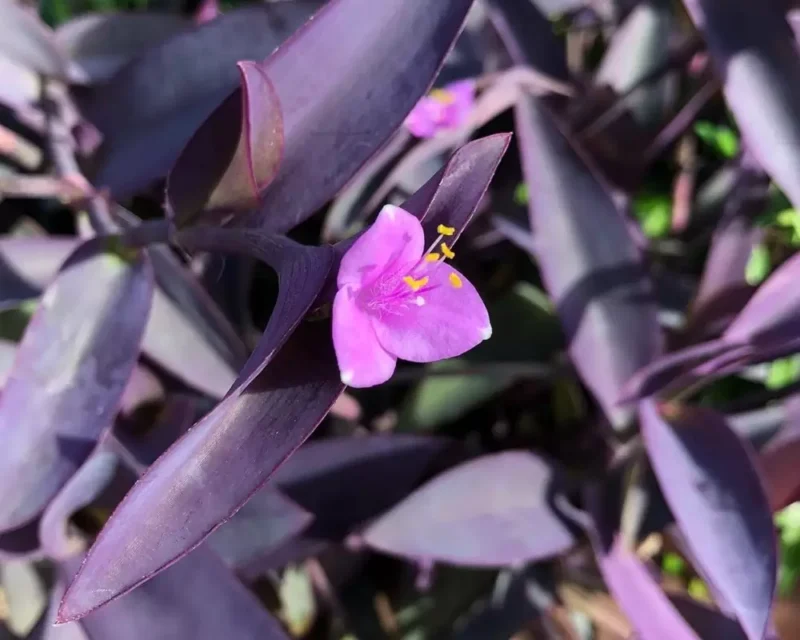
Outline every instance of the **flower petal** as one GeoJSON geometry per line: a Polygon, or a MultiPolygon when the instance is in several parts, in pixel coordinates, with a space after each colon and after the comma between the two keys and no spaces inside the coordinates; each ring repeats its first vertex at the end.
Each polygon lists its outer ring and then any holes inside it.
{"type": "Polygon", "coordinates": [[[408,267],[420,259],[424,250],[424,233],[420,222],[415,216],[396,206],[386,205],[380,212],[374,224],[362,235],[358,238],[342,259],[337,280],[339,288],[348,285],[359,287],[388,269],[408,267]]]}
{"type": "Polygon", "coordinates": [[[369,318],[356,304],[356,295],[351,287],[344,287],[337,292],[334,300],[332,312],[332,330],[334,347],[341,375],[342,382],[353,387],[367,387],[381,384],[390,378],[394,371],[397,359],[385,351],[378,340],[369,318]]]}
{"type": "Polygon", "coordinates": [[[415,362],[430,362],[457,356],[469,350],[492,335],[488,312],[476,289],[463,275],[446,263],[438,263],[423,274],[430,279],[425,287],[419,293],[422,303],[398,308],[396,313],[369,316],[379,341],[385,350],[398,358],[415,362]],[[456,287],[452,284],[451,276],[460,285],[456,287]]]}
{"type": "Polygon", "coordinates": [[[456,82],[451,84],[446,87],[453,97],[454,101],[450,106],[445,123],[448,128],[456,128],[465,124],[468,120],[474,108],[475,96],[475,81],[470,79],[456,82]]]}
{"type": "Polygon", "coordinates": [[[413,109],[406,119],[404,124],[411,134],[416,137],[425,139],[433,137],[440,127],[436,118],[438,111],[435,111],[429,98],[423,98],[413,109]]]}

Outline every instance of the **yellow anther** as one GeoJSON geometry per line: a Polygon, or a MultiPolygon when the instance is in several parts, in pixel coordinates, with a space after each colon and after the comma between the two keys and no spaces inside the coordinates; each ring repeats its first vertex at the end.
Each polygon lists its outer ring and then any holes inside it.
{"type": "Polygon", "coordinates": [[[410,276],[404,276],[403,280],[412,290],[416,292],[423,287],[428,283],[429,279],[428,277],[424,277],[417,280],[410,276]]]}
{"type": "Polygon", "coordinates": [[[450,284],[455,288],[460,288],[464,285],[461,279],[458,275],[454,273],[450,273],[449,278],[450,284]]]}
{"type": "Polygon", "coordinates": [[[443,236],[450,236],[454,235],[455,231],[455,227],[450,227],[440,224],[437,228],[437,233],[443,236]]]}
{"type": "Polygon", "coordinates": [[[428,262],[435,262],[440,259],[440,254],[436,253],[430,253],[425,256],[425,261],[428,262]]]}
{"type": "Polygon", "coordinates": [[[441,104],[447,105],[452,104],[455,100],[453,94],[449,91],[441,89],[434,89],[429,94],[430,98],[441,104]]]}
{"type": "Polygon", "coordinates": [[[441,247],[442,252],[446,258],[451,259],[455,258],[455,253],[445,244],[447,243],[441,243],[440,247],[441,247]]]}

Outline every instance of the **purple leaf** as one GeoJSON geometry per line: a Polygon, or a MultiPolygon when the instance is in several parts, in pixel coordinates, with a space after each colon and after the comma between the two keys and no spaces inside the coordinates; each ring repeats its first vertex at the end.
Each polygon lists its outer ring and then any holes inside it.
{"type": "MultiPolygon", "coordinates": [[[[220,398],[227,392],[236,376],[234,365],[242,364],[245,350],[233,329],[207,294],[174,258],[156,247],[147,251],[152,256],[159,286],[154,293],[151,311],[141,349],[158,364],[188,385],[209,395],[220,398]]],[[[8,300],[34,296],[50,282],[63,262],[79,242],[77,238],[41,237],[11,238],[0,240],[0,257],[10,269],[6,286],[8,300]]],[[[5,277],[1,270],[0,277],[5,277]]]]}
{"type": "Polygon", "coordinates": [[[591,520],[582,513],[580,520],[590,537],[599,566],[611,594],[643,640],[701,640],[679,614],[657,582],[656,575],[643,564],[635,553],[627,548],[617,532],[617,524],[619,520],[619,509],[610,501],[611,495],[607,490],[600,490],[590,487],[584,494],[590,508],[591,520]]]}
{"type": "MultiPolygon", "coordinates": [[[[266,261],[279,271],[279,298],[265,334],[226,398],[169,450],[146,473],[114,513],[92,548],[82,569],[66,594],[59,613],[61,620],[76,619],[137,586],[191,550],[234,513],[261,487],[275,470],[311,434],[342,390],[331,342],[329,321],[311,320],[301,321],[326,281],[332,260],[329,248],[302,248],[287,240],[250,230],[197,229],[178,232],[176,240],[187,249],[245,253],[266,261]]],[[[455,156],[443,173],[424,187],[424,194],[403,206],[420,216],[425,224],[452,224],[460,229],[472,216],[509,141],[506,134],[474,142],[455,156]]]]}
{"type": "Polygon", "coordinates": [[[440,438],[403,435],[388,436],[376,435],[368,437],[330,438],[310,442],[298,449],[274,475],[273,483],[293,500],[313,514],[316,519],[307,535],[316,535],[329,539],[341,539],[357,525],[385,511],[407,495],[424,474],[430,470],[431,464],[452,443],[440,438]]]}
{"type": "Polygon", "coordinates": [[[41,74],[62,78],[67,76],[67,59],[55,43],[52,31],[37,17],[35,12],[11,0],[0,0],[0,53],[41,74]]]}
{"type": "Polygon", "coordinates": [[[647,0],[636,5],[614,34],[597,72],[596,83],[608,85],[622,96],[635,89],[631,95],[626,96],[625,103],[637,122],[645,126],[658,125],[665,116],[676,95],[676,74],[665,75],[658,81],[640,85],[643,79],[666,62],[670,53],[669,44],[674,25],[673,8],[663,0],[647,0]]]}
{"type": "Polygon", "coordinates": [[[39,521],[38,520],[11,531],[0,533],[0,561],[7,559],[37,559],[42,555],[38,532],[39,521]]]}
{"type": "Polygon", "coordinates": [[[139,353],[140,343],[150,308],[153,286],[151,270],[145,257],[120,248],[118,239],[106,237],[89,240],[72,254],[44,295],[24,334],[11,375],[0,397],[0,469],[7,481],[0,483],[0,531],[13,529],[34,519],[91,452],[102,431],[111,425],[139,353]]]}
{"type": "Polygon", "coordinates": [[[22,299],[34,294],[49,285],[59,268],[80,243],[80,239],[72,237],[49,236],[11,237],[7,236],[0,240],[0,259],[5,267],[11,270],[27,287],[29,292],[18,297],[6,293],[7,286],[3,288],[3,299],[22,299]]]}
{"type": "Polygon", "coordinates": [[[642,640],[700,640],[700,636],[695,633],[670,602],[652,574],[632,551],[627,550],[619,539],[615,539],[609,548],[597,552],[599,565],[609,589],[622,610],[635,628],[642,640]]]}
{"type": "Polygon", "coordinates": [[[705,575],[727,601],[751,640],[761,640],[766,631],[776,583],[777,553],[770,509],[750,451],[727,425],[723,416],[709,409],[679,407],[669,423],[661,416],[654,402],[646,401],[640,404],[641,429],[652,466],[663,492],[689,547],[705,575]]]}
{"type": "Polygon", "coordinates": [[[538,7],[529,0],[489,0],[489,16],[515,65],[529,65],[559,80],[566,80],[570,77],[567,65],[565,44],[555,34],[551,24],[538,7]]]}
{"type": "Polygon", "coordinates": [[[470,223],[511,140],[511,133],[492,135],[475,140],[456,150],[444,167],[413,195],[401,205],[403,209],[412,213],[422,220],[426,233],[432,239],[437,236],[435,230],[439,224],[455,227],[456,233],[451,239],[452,243],[456,242],[464,230],[470,223]]]}
{"type": "Polygon", "coordinates": [[[210,243],[218,250],[259,255],[277,267],[280,283],[279,297],[267,330],[230,393],[216,408],[182,437],[140,479],[109,520],[64,599],[58,617],[63,621],[75,619],[129,590],[182,557],[243,506],[285,458],[307,438],[325,414],[342,389],[335,371],[328,321],[300,323],[327,278],[332,259],[331,248],[304,248],[284,239],[270,237],[255,231],[187,230],[177,237],[181,245],[190,249],[207,249],[210,243]],[[111,556],[116,571],[107,572],[111,556]]]}
{"type": "Polygon", "coordinates": [[[517,565],[557,555],[572,546],[574,539],[569,529],[549,504],[549,496],[559,490],[558,479],[551,465],[531,453],[518,451],[484,456],[458,466],[436,477],[367,527],[362,536],[367,545],[379,551],[424,562],[441,562],[471,566],[496,566],[517,565]]]}
{"type": "Polygon", "coordinates": [[[399,129],[381,150],[372,157],[353,177],[334,200],[326,216],[323,232],[323,239],[327,241],[341,239],[351,235],[350,231],[370,213],[364,207],[379,182],[386,177],[399,157],[408,149],[412,136],[404,129],[399,129]]]}
{"type": "Polygon", "coordinates": [[[723,81],[724,96],[750,149],[767,172],[784,191],[795,206],[800,206],[800,184],[796,178],[800,169],[800,57],[794,36],[780,3],[745,0],[683,0],[692,18],[705,36],[711,56],[723,81]]]}
{"type": "Polygon", "coordinates": [[[85,14],[68,21],[57,28],[55,34],[56,41],[78,67],[78,79],[91,84],[107,81],[127,63],[183,30],[188,28],[190,24],[185,18],[170,13],[134,12],[109,12],[85,14]]]}
{"type": "Polygon", "coordinates": [[[640,254],[607,188],[594,173],[581,152],[558,127],[556,122],[533,97],[524,97],[517,104],[516,115],[524,173],[529,189],[529,209],[532,228],[536,235],[538,263],[546,287],[556,304],[569,346],[570,354],[583,380],[596,397],[613,425],[622,429],[631,418],[629,411],[616,406],[620,391],[630,377],[660,353],[661,339],[651,287],[642,265],[640,254]]]}
{"type": "Polygon", "coordinates": [[[100,449],[90,456],[67,482],[46,508],[40,522],[39,533],[43,548],[49,557],[56,560],[65,560],[83,550],[83,541],[71,537],[68,530],[70,519],[73,513],[92,503],[113,480],[118,466],[118,458],[112,451],[102,450],[102,444],[100,449]]]}
{"type": "Polygon", "coordinates": [[[224,210],[253,208],[259,204],[261,194],[277,173],[283,150],[283,122],[280,103],[263,65],[250,62],[238,62],[242,86],[232,93],[207,119],[185,147],[168,176],[167,188],[168,210],[178,225],[185,225],[204,210],[224,210]]]}
{"type": "MultiPolygon", "coordinates": [[[[87,616],[80,621],[57,627],[48,627],[53,636],[46,636],[47,640],[61,640],[60,630],[80,627],[88,640],[197,640],[218,640],[225,638],[240,640],[289,640],[287,635],[276,620],[268,613],[254,595],[247,590],[209,549],[203,548],[197,550],[125,598],[87,616]]],[[[78,568],[79,557],[61,563],[60,570],[62,581],[68,581],[78,568]]],[[[48,619],[52,625],[58,598],[63,590],[56,587],[48,619]]]]}
{"type": "Polygon", "coordinates": [[[143,434],[134,429],[126,428],[125,422],[116,424],[113,435],[122,450],[120,454],[128,468],[139,476],[161,455],[191,427],[200,415],[195,397],[170,394],[151,427],[143,434]]]}
{"type": "Polygon", "coordinates": [[[793,256],[771,274],[767,280],[761,285],[745,307],[724,333],[723,340],[729,343],[752,343],[764,345],[790,341],[800,337],[797,321],[797,317],[800,312],[800,289],[795,285],[800,271],[800,253],[793,256]]]}
{"type": "MultiPolygon", "coordinates": [[[[255,494],[232,518],[211,534],[208,543],[227,564],[238,571],[249,569],[252,565],[304,530],[313,519],[312,515],[271,486],[267,486],[255,494]]],[[[129,468],[138,475],[143,474],[147,468],[191,427],[197,415],[196,400],[190,397],[171,396],[158,418],[157,422],[146,434],[140,435],[118,428],[114,435],[124,449],[122,456],[129,468]]]]}
{"type": "Polygon", "coordinates": [[[795,501],[800,497],[800,473],[797,462],[800,454],[800,398],[794,396],[786,402],[786,416],[783,428],[766,445],[761,454],[760,467],[772,510],[776,511],[784,508],[795,501]]]}
{"type": "Polygon", "coordinates": [[[755,224],[754,218],[767,208],[769,182],[761,171],[744,166],[739,168],[739,180],[725,207],[725,214],[714,235],[699,287],[691,306],[688,332],[694,337],[712,334],[727,325],[735,314],[739,313],[752,295],[753,289],[747,282],[745,277],[747,265],[753,249],[761,240],[764,234],[763,229],[755,224]]]}
{"type": "MultiPolygon", "coordinates": [[[[250,354],[233,326],[205,289],[185,265],[176,258],[171,248],[157,245],[148,247],[147,252],[152,261],[158,289],[167,295],[162,302],[160,292],[156,294],[157,308],[151,315],[151,324],[163,326],[175,323],[171,340],[158,343],[165,351],[159,352],[156,347],[148,354],[173,374],[191,386],[209,391],[220,398],[229,389],[235,374],[250,354]],[[176,336],[184,336],[183,340],[175,340],[176,336]],[[159,314],[160,308],[164,308],[164,312],[159,314]]],[[[117,213],[126,228],[136,228],[140,223],[140,219],[122,208],[117,208],[117,213]]]]}
{"type": "Polygon", "coordinates": [[[746,640],[747,638],[738,622],[719,611],[688,597],[673,594],[670,599],[675,607],[703,640],[746,640]]]}
{"type": "Polygon", "coordinates": [[[117,198],[132,194],[167,174],[185,145],[200,125],[237,86],[239,77],[235,62],[242,60],[260,60],[268,55],[311,16],[320,3],[299,1],[256,5],[232,11],[211,22],[177,35],[149,51],[124,68],[107,83],[94,88],[83,105],[86,116],[104,135],[93,182],[98,187],[108,187],[117,198]]]}
{"type": "Polygon", "coordinates": [[[141,365],[137,365],[132,372],[124,391],[120,403],[120,412],[124,415],[129,415],[135,411],[141,405],[159,402],[164,398],[164,389],[159,380],[150,370],[141,365]]]}
{"type": "Polygon", "coordinates": [[[230,567],[237,570],[245,570],[308,528],[314,519],[313,515],[269,485],[256,493],[233,517],[212,533],[208,540],[208,544],[226,563],[230,567]]]}
{"type": "Polygon", "coordinates": [[[285,138],[284,155],[275,178],[264,193],[259,213],[261,222],[271,231],[282,231],[294,227],[327,201],[389,138],[429,87],[460,30],[473,0],[454,0],[432,3],[427,0],[331,0],[294,38],[265,62],[264,70],[275,88],[283,112],[285,138]],[[309,108],[309,87],[313,87],[313,102],[321,108],[309,108]]]}

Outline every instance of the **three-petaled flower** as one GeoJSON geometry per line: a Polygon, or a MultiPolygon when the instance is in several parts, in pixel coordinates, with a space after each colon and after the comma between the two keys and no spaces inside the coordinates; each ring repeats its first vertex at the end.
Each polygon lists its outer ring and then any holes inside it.
{"type": "Polygon", "coordinates": [[[428,138],[432,137],[442,130],[455,129],[466,123],[474,107],[475,95],[475,80],[464,80],[452,83],[440,89],[435,89],[421,99],[412,110],[406,119],[405,126],[414,136],[421,138],[428,138]]]}
{"type": "Polygon", "coordinates": [[[342,258],[337,280],[338,290],[333,303],[332,321],[333,341],[342,381],[352,387],[369,387],[385,382],[393,374],[398,358],[414,362],[431,362],[461,355],[492,335],[488,312],[476,289],[464,276],[444,261],[455,256],[445,239],[455,233],[455,229],[442,225],[438,227],[439,236],[426,252],[422,225],[417,218],[399,207],[387,205],[381,210],[375,223],[359,238],[342,258]]]}

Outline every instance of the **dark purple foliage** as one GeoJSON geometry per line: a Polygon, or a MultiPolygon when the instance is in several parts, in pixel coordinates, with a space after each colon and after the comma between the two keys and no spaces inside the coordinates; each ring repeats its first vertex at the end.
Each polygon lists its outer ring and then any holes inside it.
{"type": "Polygon", "coordinates": [[[52,284],[46,289],[23,337],[0,401],[0,440],[4,480],[0,503],[0,530],[6,531],[17,528],[38,516],[56,493],[90,454],[102,432],[111,426],[124,390],[139,354],[139,347],[150,308],[153,289],[151,267],[142,252],[126,250],[115,237],[98,237],[83,244],[71,255],[52,284]],[[74,304],[80,296],[81,306],[74,304]]]}
{"type": "Polygon", "coordinates": [[[0,1],[0,640],[186,640],[324,638],[572,638],[768,640],[796,637],[800,623],[788,621],[800,574],[798,391],[800,384],[800,123],[798,11],[785,0],[289,0],[260,3],[100,3],[0,1]]]}

